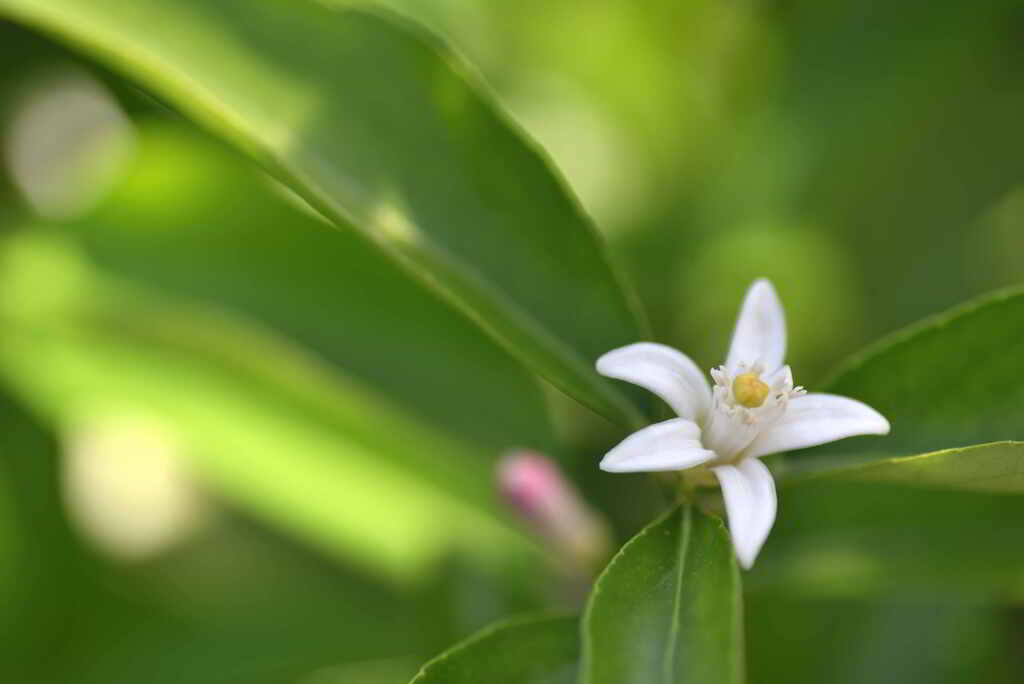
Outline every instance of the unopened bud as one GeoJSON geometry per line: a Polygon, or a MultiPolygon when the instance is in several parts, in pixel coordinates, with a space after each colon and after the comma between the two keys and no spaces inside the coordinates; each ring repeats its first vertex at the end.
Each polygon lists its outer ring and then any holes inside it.
{"type": "Polygon", "coordinates": [[[521,450],[510,452],[503,456],[498,466],[498,482],[501,494],[554,553],[578,570],[588,573],[596,570],[606,558],[610,547],[609,533],[604,519],[584,502],[575,486],[565,478],[553,461],[536,452],[521,450]]]}

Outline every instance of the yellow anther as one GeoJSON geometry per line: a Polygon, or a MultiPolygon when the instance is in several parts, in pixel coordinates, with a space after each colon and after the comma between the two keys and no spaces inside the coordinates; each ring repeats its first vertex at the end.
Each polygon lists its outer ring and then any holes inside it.
{"type": "Polygon", "coordinates": [[[770,393],[770,387],[765,383],[761,381],[756,373],[744,373],[739,375],[734,379],[732,388],[735,399],[740,405],[749,408],[755,408],[761,406],[770,393]]]}

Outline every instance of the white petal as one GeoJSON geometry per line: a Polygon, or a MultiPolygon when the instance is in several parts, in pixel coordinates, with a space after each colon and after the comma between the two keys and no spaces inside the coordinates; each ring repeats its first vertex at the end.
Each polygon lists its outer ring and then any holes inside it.
{"type": "Polygon", "coordinates": [[[762,427],[756,420],[747,420],[746,412],[736,411],[731,413],[721,410],[714,410],[705,424],[701,439],[704,446],[712,450],[724,460],[730,460],[746,449],[757,436],[762,427]]]}
{"type": "Polygon", "coordinates": [[[692,420],[702,420],[709,409],[711,401],[710,388],[704,374],[689,357],[670,347],[658,343],[641,342],[610,351],[598,359],[596,369],[604,376],[627,381],[645,388],[662,398],[681,417],[692,420]]]}
{"type": "Polygon", "coordinates": [[[752,364],[760,362],[765,374],[772,374],[781,366],[784,359],[786,346],[786,326],[783,308],[774,288],[768,280],[758,279],[749,289],[743,302],[734,330],[726,365],[730,373],[734,373],[740,363],[752,364]]]}
{"type": "Polygon", "coordinates": [[[743,459],[736,466],[728,465],[712,468],[721,486],[728,516],[728,523],[736,555],[742,567],[748,569],[752,566],[774,523],[777,509],[777,499],[773,477],[767,467],[757,459],[743,459]]]}
{"type": "Polygon", "coordinates": [[[818,445],[856,435],[887,434],[891,428],[888,421],[871,407],[850,398],[834,395],[813,393],[791,399],[781,418],[758,435],[743,454],[747,457],[758,457],[770,454],[818,445]]]}
{"type": "Polygon", "coordinates": [[[773,373],[762,376],[762,380],[772,388],[787,388],[791,389],[794,385],[792,371],[789,365],[783,365],[773,373]]]}
{"type": "Polygon", "coordinates": [[[605,455],[600,464],[600,469],[611,472],[663,471],[684,469],[707,462],[715,457],[714,452],[704,449],[699,441],[700,429],[696,423],[682,418],[678,418],[651,425],[632,434],[605,455]]]}

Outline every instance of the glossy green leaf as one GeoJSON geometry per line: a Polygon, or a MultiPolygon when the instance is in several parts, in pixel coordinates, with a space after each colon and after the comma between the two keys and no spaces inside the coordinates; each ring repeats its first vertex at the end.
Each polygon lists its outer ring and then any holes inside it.
{"type": "Polygon", "coordinates": [[[740,576],[723,523],[688,506],[675,508],[627,543],[597,581],[584,616],[582,680],[583,684],[734,684],[743,681],[743,645],[740,576]]]}
{"type": "Polygon", "coordinates": [[[418,675],[412,680],[412,684],[476,684],[487,682],[506,684],[575,684],[579,654],[578,620],[574,618],[545,618],[522,618],[505,621],[484,630],[452,648],[425,665],[418,675]]]}
{"type": "Polygon", "coordinates": [[[110,197],[88,216],[61,225],[105,271],[258,319],[420,418],[489,449],[488,462],[510,446],[552,451],[554,442],[539,382],[469,321],[429,293],[352,231],[326,231],[322,222],[287,199],[282,189],[235,155],[183,126],[161,121],[140,124],[136,158],[110,197]]]}
{"type": "Polygon", "coordinates": [[[5,332],[0,341],[0,371],[46,415],[73,428],[82,423],[153,417],[179,440],[207,486],[253,512],[315,544],[399,579],[408,579],[455,545],[483,559],[523,549],[516,535],[502,525],[493,498],[491,468],[476,449],[418,422],[360,386],[255,325],[211,313],[98,277],[60,241],[30,234],[8,238],[0,252],[0,314],[5,332]]]}
{"type": "Polygon", "coordinates": [[[631,402],[591,368],[600,353],[643,336],[637,317],[590,223],[539,154],[492,105],[466,66],[438,41],[393,16],[351,7],[333,9],[306,0],[172,0],[137,0],[127,5],[119,0],[1,0],[0,11],[75,44],[132,77],[257,159],[320,211],[340,225],[350,221],[384,251],[472,319],[526,365],[569,394],[615,420],[635,424],[639,415],[631,402]]]}
{"type": "Polygon", "coordinates": [[[965,447],[948,449],[911,456],[893,457],[878,459],[866,454],[860,464],[844,462],[843,466],[830,465],[828,461],[820,465],[808,461],[806,470],[789,471],[788,475],[791,481],[822,476],[869,482],[887,482],[928,487],[953,488],[968,491],[999,493],[1024,493],[1024,442],[1006,441],[965,447]]]}
{"type": "MultiPolygon", "coordinates": [[[[1000,292],[926,320],[875,345],[848,363],[824,389],[866,402],[882,413],[892,424],[892,433],[885,437],[856,438],[793,454],[781,460],[783,470],[843,468],[873,460],[886,461],[893,458],[998,441],[1024,439],[1024,387],[1019,370],[1024,347],[1024,293],[1018,289],[1000,292]]],[[[957,470],[948,465],[969,457],[947,454],[941,457],[930,456],[931,463],[944,463],[940,478],[951,485],[954,471],[971,479],[972,467],[957,470]]],[[[877,476],[904,479],[907,470],[886,468],[876,472],[877,476]]],[[[993,452],[970,452],[978,457],[1005,461],[993,452]]],[[[1004,466],[992,464],[995,473],[1004,466]]]]}

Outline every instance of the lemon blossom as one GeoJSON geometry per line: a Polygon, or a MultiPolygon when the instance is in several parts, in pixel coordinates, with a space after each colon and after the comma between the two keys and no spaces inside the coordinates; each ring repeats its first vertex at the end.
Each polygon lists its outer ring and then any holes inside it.
{"type": "Polygon", "coordinates": [[[662,471],[709,468],[721,486],[734,548],[741,566],[750,568],[775,521],[777,502],[773,476],[759,458],[770,454],[817,445],[852,436],[889,433],[888,421],[871,407],[849,398],[827,394],[810,393],[794,385],[791,370],[785,363],[786,329],[783,309],[774,288],[766,279],[755,281],[744,298],[725,364],[710,371],[713,387],[691,358],[665,345],[641,341],[609,352],[597,360],[597,370],[605,376],[630,382],[659,395],[679,417],[645,427],[626,438],[603,458],[599,467],[608,472],[662,471]]]}

